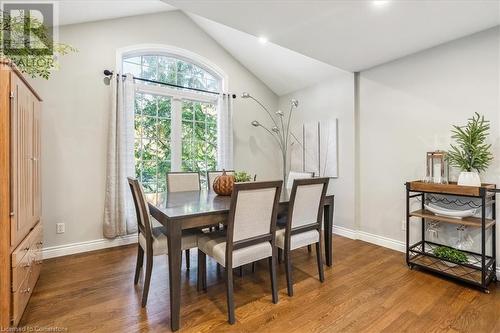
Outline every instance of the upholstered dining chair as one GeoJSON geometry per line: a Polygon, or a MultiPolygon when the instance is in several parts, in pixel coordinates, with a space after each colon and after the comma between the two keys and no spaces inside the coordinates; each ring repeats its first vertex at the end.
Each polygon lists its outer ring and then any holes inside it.
{"type": "MultiPolygon", "coordinates": [[[[314,172],[308,172],[290,171],[288,175],[286,186],[286,190],[290,191],[292,189],[293,183],[295,179],[302,179],[313,178],[315,174],[314,172]]],[[[278,227],[285,227],[286,225],[286,215],[278,215],[278,218],[277,223],[278,227]]],[[[308,252],[309,252],[313,251],[310,245],[306,248],[308,248],[308,252]]],[[[278,252],[279,260],[281,260],[281,251],[278,252]]]]}
{"type": "Polygon", "coordinates": [[[167,175],[167,192],[173,192],[194,191],[198,191],[201,189],[200,180],[200,174],[197,172],[168,172],[167,175]]]}
{"type": "MultiPolygon", "coordinates": [[[[223,174],[223,171],[207,171],[207,186],[208,190],[212,190],[215,179],[219,176],[223,174]]],[[[234,175],[234,170],[225,170],[226,174],[229,175],[234,175]]]]}
{"type": "Polygon", "coordinates": [[[322,213],[323,203],[326,194],[329,178],[312,178],[310,179],[298,179],[294,180],[291,192],[287,217],[287,224],[285,228],[276,231],[276,246],[284,252],[285,260],[285,268],[287,280],[287,290],[289,296],[293,296],[293,284],[291,260],[291,251],[295,249],[315,244],[316,246],[317,263],[320,282],[324,282],[324,276],[321,249],[322,240],[320,236],[321,232],[322,213]]]}
{"type": "Polygon", "coordinates": [[[313,178],[315,174],[314,172],[304,172],[290,171],[288,175],[286,186],[286,189],[290,190],[291,188],[292,190],[293,183],[295,179],[300,179],[313,178]]]}
{"type": "MultiPolygon", "coordinates": [[[[153,265],[153,256],[164,255],[168,255],[168,241],[166,228],[162,226],[157,227],[153,227],[150,215],[149,207],[144,194],[143,188],[137,179],[128,177],[128,182],[131,190],[135,208],[138,226],[138,253],[135,273],[134,284],[138,283],[139,278],[144,259],[144,255],[146,255],[146,266],[142,300],[142,307],[146,307],[150,283],[153,265]]],[[[182,251],[197,247],[197,233],[194,231],[187,231],[183,233],[181,244],[182,251]]]]}
{"type": "Polygon", "coordinates": [[[227,228],[227,232],[216,232],[200,236],[198,242],[198,289],[206,290],[206,255],[210,256],[219,264],[225,268],[227,295],[228,320],[231,325],[235,322],[235,313],[233,297],[233,269],[268,257],[271,282],[273,303],[278,303],[278,297],[276,279],[276,258],[275,235],[276,219],[282,185],[282,181],[236,183],[232,193],[227,228]]]}

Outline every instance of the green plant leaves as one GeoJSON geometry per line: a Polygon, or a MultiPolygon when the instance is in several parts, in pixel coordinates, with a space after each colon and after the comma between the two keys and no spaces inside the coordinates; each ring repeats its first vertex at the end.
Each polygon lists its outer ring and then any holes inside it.
{"type": "Polygon", "coordinates": [[[474,116],[468,120],[467,126],[458,126],[454,125],[452,131],[452,137],[456,143],[455,145],[451,144],[451,148],[448,152],[448,160],[451,166],[457,167],[461,170],[470,172],[474,170],[478,172],[485,171],[488,167],[493,159],[493,156],[491,152],[491,144],[487,144],[486,140],[489,134],[490,126],[489,122],[476,112],[474,116]]]}
{"type": "Polygon", "coordinates": [[[460,264],[467,263],[468,261],[467,255],[463,252],[455,249],[444,246],[440,246],[433,250],[434,255],[435,255],[440,258],[452,262],[458,263],[460,264]]]}

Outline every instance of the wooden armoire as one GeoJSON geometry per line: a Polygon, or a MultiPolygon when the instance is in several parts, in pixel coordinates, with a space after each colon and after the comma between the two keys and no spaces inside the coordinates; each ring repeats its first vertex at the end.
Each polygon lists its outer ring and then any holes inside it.
{"type": "Polygon", "coordinates": [[[40,126],[41,98],[14,65],[0,59],[0,202],[0,327],[17,326],[38,279],[41,267],[43,238],[41,219],[41,183],[40,160],[41,147],[40,126]]]}

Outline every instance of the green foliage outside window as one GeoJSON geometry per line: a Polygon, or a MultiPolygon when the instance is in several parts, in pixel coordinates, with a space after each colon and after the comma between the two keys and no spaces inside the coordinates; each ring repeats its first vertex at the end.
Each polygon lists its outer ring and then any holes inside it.
{"type": "MultiPolygon", "coordinates": [[[[135,107],[135,148],[136,176],[141,182],[149,199],[157,200],[160,195],[166,191],[166,174],[172,170],[172,150],[179,149],[182,157],[181,166],[181,171],[198,171],[201,175],[202,187],[206,184],[205,174],[206,170],[217,170],[217,115],[215,106],[211,103],[207,103],[191,100],[183,100],[179,112],[181,136],[181,143],[174,147],[171,142],[172,120],[172,115],[175,111],[170,97],[141,92],[136,94],[135,107]]],[[[217,90],[220,82],[210,73],[195,64],[171,57],[162,55],[142,55],[125,58],[123,62],[123,72],[133,74],[134,76],[183,86],[208,90],[217,90]]],[[[144,82],[143,84],[156,85],[155,83],[144,82]]]]}

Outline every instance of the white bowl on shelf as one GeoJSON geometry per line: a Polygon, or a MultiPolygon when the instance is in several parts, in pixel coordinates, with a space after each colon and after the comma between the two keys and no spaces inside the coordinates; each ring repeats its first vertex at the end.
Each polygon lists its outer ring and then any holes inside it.
{"type": "Polygon", "coordinates": [[[437,215],[454,218],[459,219],[472,216],[477,213],[477,209],[457,210],[449,209],[441,207],[431,203],[427,204],[423,206],[428,210],[437,215]]]}

